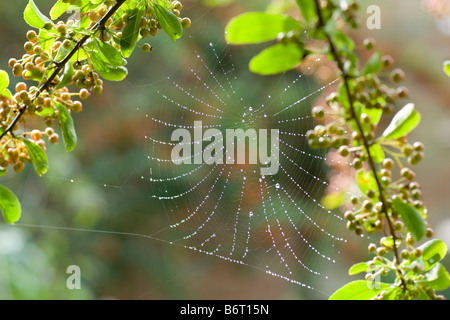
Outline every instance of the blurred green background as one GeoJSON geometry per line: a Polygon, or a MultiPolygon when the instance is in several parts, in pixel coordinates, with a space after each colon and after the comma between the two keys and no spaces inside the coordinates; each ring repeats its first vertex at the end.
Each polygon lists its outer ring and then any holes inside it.
{"type": "MultiPolygon", "coordinates": [[[[149,186],[142,182],[141,175],[149,170],[145,138],[153,124],[144,117],[156,102],[155,89],[164,88],[164,79],[192,64],[192,52],[208,52],[209,42],[222,44],[224,26],[233,16],[246,11],[264,9],[269,1],[238,1],[222,7],[207,7],[200,1],[183,1],[184,7],[182,14],[192,19],[194,25],[185,32],[185,36],[174,44],[163,34],[152,40],[153,52],[147,55],[137,49],[128,62],[129,77],[121,83],[106,83],[102,96],[93,96],[85,102],[83,112],[74,116],[79,137],[79,144],[74,152],[66,154],[62,144],[49,147],[50,170],[45,177],[39,179],[30,167],[21,175],[8,174],[1,181],[13,190],[22,201],[23,215],[19,224],[12,227],[0,222],[0,299],[98,299],[107,298],[130,299],[324,299],[342,284],[354,278],[346,277],[348,267],[354,263],[366,259],[366,240],[349,236],[350,243],[342,249],[337,266],[327,272],[329,279],[310,291],[253,269],[133,234],[151,234],[167,225],[166,217],[150,197],[149,186]],[[71,265],[79,265],[82,272],[82,290],[68,290],[66,286],[66,268],[71,265]]],[[[403,68],[408,76],[405,85],[411,90],[411,98],[422,115],[422,123],[412,134],[411,139],[423,141],[426,146],[426,159],[416,169],[418,180],[422,184],[425,200],[429,209],[429,221],[436,231],[436,236],[450,244],[450,219],[448,212],[450,201],[450,168],[448,159],[450,154],[450,81],[441,70],[443,61],[450,58],[450,34],[439,27],[438,18],[425,9],[423,1],[417,0],[378,1],[363,1],[360,18],[363,23],[368,16],[365,12],[367,5],[376,4],[381,7],[382,25],[380,30],[368,30],[364,26],[353,36],[358,44],[367,36],[375,38],[380,49],[394,57],[397,66],[403,68]]],[[[0,6],[0,69],[8,70],[8,58],[22,56],[27,26],[21,16],[27,0],[8,1],[2,0],[0,6]]],[[[229,48],[239,78],[250,79],[246,63],[261,47],[251,46],[229,48]]],[[[246,87],[248,97],[255,97],[273,86],[269,79],[262,79],[246,87]]],[[[308,83],[327,83],[330,79],[329,69],[324,65],[312,72],[308,83]]],[[[43,12],[48,12],[53,1],[35,0],[43,12]]]]}

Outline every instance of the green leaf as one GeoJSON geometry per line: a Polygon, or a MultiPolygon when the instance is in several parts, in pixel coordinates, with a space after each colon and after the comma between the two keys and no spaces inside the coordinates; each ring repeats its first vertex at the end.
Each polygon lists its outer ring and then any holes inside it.
{"type": "Polygon", "coordinates": [[[327,210],[331,210],[335,209],[339,207],[345,202],[347,198],[346,193],[342,192],[335,192],[326,195],[322,198],[321,203],[327,210]]]}
{"type": "Polygon", "coordinates": [[[0,91],[0,95],[4,96],[10,99],[14,98],[13,97],[13,96],[9,89],[1,89],[0,91]]]}
{"type": "Polygon", "coordinates": [[[414,108],[414,104],[410,103],[405,106],[395,115],[390,124],[386,129],[381,136],[381,138],[390,140],[391,139],[397,139],[402,137],[406,135],[416,127],[419,123],[421,118],[420,114],[414,108]]]}
{"type": "Polygon", "coordinates": [[[55,35],[49,32],[44,29],[41,29],[39,32],[39,42],[42,49],[49,54],[53,53],[52,52],[52,50],[55,40],[55,35]]]}
{"type": "Polygon", "coordinates": [[[73,3],[65,3],[61,0],[58,0],[55,4],[51,9],[50,11],[50,15],[51,19],[55,20],[59,18],[70,9],[75,6],[83,10],[83,12],[91,11],[94,8],[100,3],[100,1],[82,0],[70,1],[73,3]]]}
{"type": "Polygon", "coordinates": [[[24,143],[26,147],[32,163],[35,169],[36,173],[40,176],[44,174],[48,171],[48,161],[47,156],[44,150],[39,146],[33,142],[29,140],[25,139],[21,139],[24,143]]]}
{"type": "Polygon", "coordinates": [[[167,9],[163,6],[157,3],[153,3],[154,12],[158,19],[162,27],[171,40],[174,42],[183,35],[183,29],[180,21],[176,15],[172,12],[167,9]]]}
{"type": "Polygon", "coordinates": [[[367,63],[361,71],[361,75],[365,75],[372,74],[376,73],[380,71],[382,67],[381,56],[381,52],[375,52],[368,61],[367,63]]]}
{"type": "Polygon", "coordinates": [[[420,280],[415,280],[418,282],[425,283],[434,289],[440,291],[447,289],[450,285],[450,276],[446,269],[445,268],[441,263],[436,263],[436,264],[431,270],[424,274],[425,278],[426,279],[420,280]]]}
{"type": "Polygon", "coordinates": [[[358,274],[362,272],[367,272],[368,268],[368,266],[367,262],[360,262],[362,263],[353,264],[355,265],[351,266],[348,272],[349,275],[354,275],[358,274]]]}
{"type": "Polygon", "coordinates": [[[423,252],[422,256],[425,266],[425,270],[429,270],[432,266],[443,259],[447,253],[447,245],[441,240],[437,239],[433,239],[423,244],[418,248],[423,252]]]}
{"type": "Polygon", "coordinates": [[[303,47],[296,44],[284,44],[280,43],[267,48],[251,59],[249,66],[251,71],[263,75],[270,75],[284,72],[294,68],[301,62],[305,51],[304,51],[303,47]]]}
{"type": "Polygon", "coordinates": [[[70,3],[65,3],[61,0],[58,0],[55,4],[51,9],[50,11],[50,15],[51,19],[55,20],[57,19],[66,12],[71,5],[70,3]]]}
{"type": "Polygon", "coordinates": [[[122,37],[120,42],[121,50],[122,55],[127,59],[131,55],[136,45],[139,35],[139,27],[141,19],[144,13],[144,10],[135,9],[130,12],[130,18],[128,19],[122,32],[122,37]]]}
{"type": "Polygon", "coordinates": [[[374,176],[372,172],[367,172],[363,169],[362,169],[357,172],[357,178],[356,176],[358,186],[363,193],[367,195],[367,194],[370,190],[375,191],[378,196],[378,186],[374,176]]]}
{"type": "Polygon", "coordinates": [[[404,202],[397,198],[393,200],[393,207],[396,212],[401,215],[408,231],[412,234],[413,238],[417,241],[421,240],[425,234],[426,230],[426,226],[421,214],[416,208],[409,204],[404,202]]]}
{"type": "Polygon", "coordinates": [[[63,76],[60,82],[55,88],[55,90],[57,90],[64,87],[70,83],[74,74],[74,70],[73,65],[72,63],[66,63],[64,71],[63,76]]]}
{"type": "Polygon", "coordinates": [[[379,144],[375,143],[369,147],[369,150],[373,160],[376,163],[381,163],[385,158],[385,154],[382,148],[379,144]]]}
{"type": "Polygon", "coordinates": [[[381,282],[376,284],[380,288],[370,288],[367,281],[362,280],[359,280],[348,283],[339,289],[330,296],[329,300],[368,300],[376,296],[384,290],[388,289],[391,285],[387,283],[383,283],[381,282]]]}
{"type": "Polygon", "coordinates": [[[0,70],[0,90],[2,90],[8,88],[9,84],[9,77],[6,71],[2,70],[0,70]]]}
{"type": "Polygon", "coordinates": [[[318,19],[316,11],[315,2],[315,0],[296,0],[297,4],[300,9],[301,13],[305,20],[309,25],[313,25],[318,19]]]}
{"type": "Polygon", "coordinates": [[[67,108],[60,104],[56,102],[56,105],[59,112],[60,118],[60,125],[62,132],[66,150],[68,152],[72,151],[75,147],[77,142],[77,137],[76,133],[73,119],[67,108]]]}
{"type": "Polygon", "coordinates": [[[27,23],[32,27],[40,29],[42,29],[46,23],[51,23],[53,26],[53,22],[48,18],[44,15],[43,15],[35,4],[33,0],[29,0],[29,2],[26,7],[24,13],[24,18],[27,23]]]}
{"type": "Polygon", "coordinates": [[[14,223],[14,222],[18,221],[21,215],[21,205],[18,199],[11,190],[5,187],[0,185],[0,208],[2,211],[3,217],[6,222],[10,224],[14,223]]]}
{"type": "Polygon", "coordinates": [[[225,36],[227,41],[233,44],[250,44],[259,43],[276,39],[280,33],[284,33],[301,28],[301,23],[288,15],[260,12],[248,12],[250,13],[245,13],[234,18],[226,25],[225,36]]]}
{"type": "Polygon", "coordinates": [[[101,57],[103,61],[107,63],[111,66],[114,67],[118,67],[126,65],[126,61],[115,47],[106,42],[96,41],[96,45],[98,50],[102,55],[101,57]]]}
{"type": "Polygon", "coordinates": [[[338,95],[338,100],[341,105],[344,108],[342,109],[348,110],[350,109],[350,105],[346,89],[344,82],[341,82],[338,87],[337,91],[338,95]]]}
{"type": "MultiPolygon", "coordinates": [[[[380,243],[381,242],[383,246],[392,248],[394,245],[394,240],[392,236],[388,236],[380,239],[380,243]]],[[[398,247],[400,246],[402,241],[400,239],[396,239],[395,244],[396,242],[396,247],[398,247]]]]}
{"type": "Polygon", "coordinates": [[[443,67],[444,71],[447,75],[448,76],[450,77],[450,60],[448,60],[444,62],[444,66],[443,67]]]}
{"type": "Polygon", "coordinates": [[[95,69],[99,74],[103,78],[110,81],[120,81],[124,79],[128,74],[128,70],[123,66],[117,67],[112,66],[104,61],[101,56],[93,52],[89,56],[95,69]]]}
{"type": "Polygon", "coordinates": [[[12,94],[11,93],[7,88],[9,85],[9,78],[8,74],[4,70],[0,70],[0,95],[5,96],[11,99],[12,98],[12,94]]]}
{"type": "Polygon", "coordinates": [[[383,295],[383,299],[381,300],[397,300],[397,297],[402,293],[402,289],[400,287],[396,286],[397,287],[389,288],[387,289],[385,294],[383,295]]]}

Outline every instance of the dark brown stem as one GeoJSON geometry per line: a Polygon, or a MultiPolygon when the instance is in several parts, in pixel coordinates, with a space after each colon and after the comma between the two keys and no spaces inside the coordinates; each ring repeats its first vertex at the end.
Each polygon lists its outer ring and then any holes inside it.
{"type": "MultiPolygon", "coordinates": [[[[80,40],[77,41],[73,49],[66,55],[64,59],[55,63],[55,69],[47,80],[39,87],[37,92],[34,98],[35,99],[43,92],[49,90],[51,84],[58,74],[62,71],[65,66],[70,60],[82,47],[89,38],[97,31],[104,27],[106,23],[113,14],[123,5],[126,0],[117,0],[116,2],[104,16],[90,29],[91,33],[83,36],[80,40]]],[[[0,140],[7,134],[10,132],[12,133],[15,126],[28,108],[24,105],[19,107],[19,111],[18,115],[14,118],[12,122],[4,132],[0,136],[0,140]]]]}
{"type": "Polygon", "coordinates": [[[383,187],[377,173],[377,169],[370,150],[370,144],[365,134],[360,120],[355,110],[353,98],[349,82],[350,78],[349,74],[345,71],[343,62],[339,53],[333,41],[327,32],[323,29],[325,25],[320,7],[319,0],[315,0],[316,10],[318,17],[318,26],[323,30],[330,48],[331,53],[340,71],[348,100],[352,118],[355,122],[362,139],[363,145],[367,153],[368,162],[376,182],[379,194],[379,199],[382,204],[382,212],[384,215],[388,225],[389,231],[393,239],[394,244],[393,246],[393,250],[395,258],[395,264],[397,268],[397,272],[401,279],[403,288],[406,289],[406,282],[402,275],[399,265],[400,261],[397,244],[397,236],[396,236],[392,221],[388,214],[386,197],[385,196],[383,187]]]}

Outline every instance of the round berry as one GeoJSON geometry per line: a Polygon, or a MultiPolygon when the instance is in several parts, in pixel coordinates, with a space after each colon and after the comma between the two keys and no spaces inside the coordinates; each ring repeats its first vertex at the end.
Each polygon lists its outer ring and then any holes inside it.
{"type": "Polygon", "coordinates": [[[398,83],[403,81],[405,77],[405,74],[403,70],[396,68],[398,69],[393,70],[391,74],[391,77],[394,82],[398,83]]]}
{"type": "Polygon", "coordinates": [[[59,141],[59,135],[57,133],[53,133],[53,134],[49,136],[49,141],[50,143],[55,144],[59,141]]]}
{"type": "Polygon", "coordinates": [[[34,42],[32,41],[36,40],[37,36],[36,32],[33,30],[31,30],[27,32],[26,36],[28,40],[34,42]]]}
{"type": "Polygon", "coordinates": [[[363,40],[364,47],[368,50],[372,50],[374,48],[375,44],[375,40],[372,38],[367,38],[363,40]]]}
{"type": "Polygon", "coordinates": [[[31,138],[35,141],[37,141],[41,139],[42,137],[42,132],[39,130],[33,130],[31,133],[31,138]]]}
{"type": "Polygon", "coordinates": [[[70,40],[66,39],[65,39],[62,44],[63,48],[67,50],[70,49],[70,48],[72,44],[72,42],[70,40]]]}
{"type": "Polygon", "coordinates": [[[49,22],[48,22],[42,27],[46,30],[51,30],[53,27],[53,23],[49,22]]]}
{"type": "Polygon", "coordinates": [[[185,29],[189,28],[191,25],[191,20],[188,18],[186,17],[182,19],[181,22],[182,27],[185,29]]]}
{"type": "Polygon", "coordinates": [[[91,11],[88,16],[91,21],[96,22],[100,17],[98,13],[94,11],[91,11]]]}
{"type": "Polygon", "coordinates": [[[15,88],[16,92],[26,91],[27,90],[27,86],[24,82],[20,82],[16,84],[15,88]]]}
{"type": "Polygon", "coordinates": [[[152,46],[150,44],[146,43],[142,46],[142,50],[146,53],[150,52],[151,50],[152,52],[152,46]]]}
{"type": "Polygon", "coordinates": [[[75,112],[78,113],[82,111],[82,103],[80,101],[77,101],[73,102],[71,109],[75,112]]]}
{"type": "Polygon", "coordinates": [[[381,60],[383,67],[387,69],[392,67],[393,63],[394,65],[394,60],[391,56],[387,55],[386,55],[382,57],[381,60]]]}
{"type": "Polygon", "coordinates": [[[172,4],[173,8],[179,11],[181,11],[183,6],[182,6],[181,2],[177,1],[173,1],[172,4]]]}
{"type": "Polygon", "coordinates": [[[28,41],[28,43],[27,41],[24,45],[24,48],[27,53],[32,53],[34,49],[34,45],[33,43],[28,41]]]}
{"type": "Polygon", "coordinates": [[[400,255],[402,258],[406,260],[407,259],[410,257],[410,254],[408,250],[406,249],[405,249],[401,251],[400,255]]]}
{"type": "Polygon", "coordinates": [[[79,93],[80,98],[84,100],[85,100],[89,97],[89,93],[88,90],[84,89],[81,89],[79,93]]]}
{"type": "Polygon", "coordinates": [[[13,167],[14,171],[17,173],[21,172],[25,168],[25,164],[23,162],[20,162],[16,163],[13,167]]]}
{"type": "Polygon", "coordinates": [[[47,127],[44,132],[46,136],[47,134],[48,138],[50,136],[53,134],[54,134],[54,129],[50,127],[47,127]]]}
{"type": "Polygon", "coordinates": [[[324,109],[322,108],[324,107],[319,106],[315,106],[312,110],[312,114],[315,118],[319,119],[324,117],[325,113],[324,109]]]}
{"type": "Polygon", "coordinates": [[[385,169],[389,170],[393,169],[394,165],[394,161],[390,158],[385,158],[387,159],[384,159],[382,164],[385,169]]]}
{"type": "Polygon", "coordinates": [[[101,85],[95,85],[93,88],[93,92],[96,94],[101,94],[103,91],[103,86],[101,85]]]}

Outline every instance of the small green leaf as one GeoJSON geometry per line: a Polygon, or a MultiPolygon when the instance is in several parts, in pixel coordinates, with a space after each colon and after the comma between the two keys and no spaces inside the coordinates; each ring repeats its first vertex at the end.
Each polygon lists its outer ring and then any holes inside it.
{"type": "Polygon", "coordinates": [[[368,300],[376,296],[384,290],[388,289],[392,284],[384,283],[380,282],[373,285],[374,287],[378,286],[380,288],[371,288],[368,284],[372,283],[362,280],[359,280],[348,283],[339,289],[330,296],[329,300],[368,300]]]}
{"type": "Polygon", "coordinates": [[[56,102],[56,105],[60,115],[60,125],[63,135],[66,151],[68,152],[72,151],[75,147],[77,142],[77,137],[74,125],[74,122],[71,115],[67,109],[67,108],[60,104],[56,102]]]}
{"type": "Polygon", "coordinates": [[[121,81],[127,76],[128,72],[126,68],[122,66],[116,67],[112,66],[104,61],[102,58],[102,56],[94,52],[92,52],[89,56],[95,69],[99,74],[103,78],[110,81],[121,81]]]}
{"type": "Polygon", "coordinates": [[[5,187],[0,185],[0,208],[2,212],[4,220],[8,223],[11,224],[19,220],[21,215],[21,205],[18,199],[11,190],[5,187]]]}
{"type": "Polygon", "coordinates": [[[421,240],[425,234],[426,230],[426,226],[421,214],[416,208],[409,204],[404,202],[397,198],[393,200],[393,207],[396,212],[401,215],[408,231],[412,234],[413,238],[417,241],[421,240]]]}
{"type": "Polygon", "coordinates": [[[301,23],[288,15],[260,12],[248,12],[250,13],[245,13],[234,18],[226,25],[225,36],[227,41],[233,44],[252,44],[259,43],[276,39],[280,33],[284,33],[301,28],[301,23]]]}
{"type": "Polygon", "coordinates": [[[53,26],[53,22],[48,18],[44,15],[43,15],[35,4],[33,0],[29,0],[29,2],[26,7],[24,13],[24,18],[27,23],[32,27],[40,29],[42,29],[46,23],[51,23],[53,26]]]}
{"type": "Polygon", "coordinates": [[[12,98],[12,94],[11,93],[7,88],[9,85],[9,77],[6,71],[0,70],[0,95],[4,96],[11,99],[12,98]]]}
{"type": "Polygon", "coordinates": [[[348,272],[349,275],[354,275],[358,274],[362,272],[367,272],[368,268],[368,266],[367,262],[360,262],[362,263],[353,264],[355,265],[351,266],[348,272]]]}
{"type": "Polygon", "coordinates": [[[381,146],[377,143],[375,143],[369,147],[369,150],[373,160],[376,163],[381,163],[385,158],[385,154],[381,146]]]}
{"type": "Polygon", "coordinates": [[[374,176],[372,172],[367,172],[363,169],[362,169],[357,172],[357,178],[356,176],[358,186],[363,193],[367,195],[368,191],[375,191],[377,195],[378,193],[378,186],[374,176]]]}
{"type": "Polygon", "coordinates": [[[127,21],[125,26],[122,32],[122,37],[120,42],[121,50],[122,55],[127,59],[131,55],[135,47],[138,40],[139,34],[139,27],[142,17],[144,13],[144,10],[135,9],[130,12],[129,11],[130,17],[127,21]]]}
{"type": "Polygon", "coordinates": [[[305,20],[309,25],[313,25],[318,19],[317,12],[316,14],[315,0],[296,0],[297,4],[300,9],[302,15],[305,20]]]}
{"type": "Polygon", "coordinates": [[[418,282],[425,283],[434,289],[440,291],[447,289],[450,285],[450,276],[446,269],[445,268],[441,263],[436,263],[434,267],[431,270],[424,274],[425,278],[426,279],[420,280],[415,280],[418,282]]]}
{"type": "Polygon", "coordinates": [[[444,66],[443,67],[444,71],[447,75],[448,76],[450,77],[450,60],[448,60],[444,62],[444,66]]]}
{"type": "Polygon", "coordinates": [[[49,54],[53,53],[52,52],[52,50],[55,40],[55,35],[49,32],[44,29],[41,29],[39,32],[39,41],[40,45],[44,52],[46,52],[49,54]]]}
{"type": "Polygon", "coordinates": [[[158,19],[162,27],[171,40],[174,42],[183,35],[183,28],[180,21],[176,15],[172,12],[167,9],[163,6],[157,3],[153,3],[154,12],[158,19]]]}
{"type": "Polygon", "coordinates": [[[33,142],[29,140],[25,139],[21,139],[24,143],[26,147],[32,163],[35,169],[36,173],[40,176],[46,173],[48,169],[48,161],[47,156],[45,152],[42,148],[33,142]]]}
{"type": "Polygon", "coordinates": [[[70,83],[74,74],[74,70],[73,65],[72,63],[66,63],[64,71],[63,76],[60,82],[55,88],[55,90],[57,90],[64,87],[70,83]]]}
{"type": "MultiPolygon", "coordinates": [[[[388,236],[380,239],[381,242],[383,246],[391,248],[394,246],[394,241],[392,236],[388,236]]],[[[400,246],[402,241],[400,239],[396,239],[396,247],[398,247],[400,246]]]]}
{"type": "Polygon", "coordinates": [[[398,296],[402,293],[402,289],[398,286],[394,286],[396,287],[386,289],[386,293],[383,295],[383,299],[381,300],[396,300],[398,296]]]}
{"type": "Polygon", "coordinates": [[[2,90],[8,88],[9,84],[9,77],[6,71],[2,70],[0,70],[0,90],[2,90]]]}
{"type": "Polygon", "coordinates": [[[50,15],[51,19],[55,20],[57,19],[66,12],[71,5],[69,2],[65,3],[62,0],[58,0],[55,4],[51,9],[50,11],[50,15]]]}
{"type": "Polygon", "coordinates": [[[367,63],[361,71],[361,75],[365,75],[372,74],[376,73],[380,71],[382,67],[381,56],[381,52],[375,52],[368,61],[367,63]]]}
{"type": "Polygon", "coordinates": [[[249,66],[251,71],[263,75],[271,75],[284,72],[295,68],[301,61],[305,52],[303,48],[296,44],[284,44],[280,43],[267,48],[251,59],[249,66]]]}
{"type": "Polygon", "coordinates": [[[339,207],[346,201],[347,197],[345,193],[343,192],[336,192],[325,195],[322,199],[321,202],[325,209],[329,210],[333,210],[339,207]]]}
{"type": "Polygon", "coordinates": [[[338,95],[338,100],[341,105],[344,108],[342,109],[349,110],[350,108],[350,104],[349,102],[347,93],[346,88],[344,84],[344,82],[341,82],[338,87],[337,91],[338,95]]]}
{"type": "Polygon", "coordinates": [[[441,240],[437,239],[433,239],[423,244],[418,248],[423,252],[422,256],[425,266],[425,270],[429,270],[432,266],[443,259],[447,253],[447,245],[441,240]]]}
{"type": "Polygon", "coordinates": [[[96,44],[98,50],[102,55],[102,60],[107,63],[111,66],[114,67],[118,67],[123,66],[126,64],[126,60],[124,60],[119,51],[114,47],[108,43],[99,41],[97,41],[96,44]]]}
{"type": "Polygon", "coordinates": [[[13,97],[13,96],[9,89],[3,89],[1,90],[0,91],[0,95],[4,96],[10,99],[14,98],[13,97]]]}
{"type": "Polygon", "coordinates": [[[420,114],[414,109],[414,104],[410,103],[405,106],[395,115],[390,124],[386,129],[381,136],[384,139],[396,139],[400,138],[404,136],[414,129],[419,123],[421,118],[420,114]]]}

